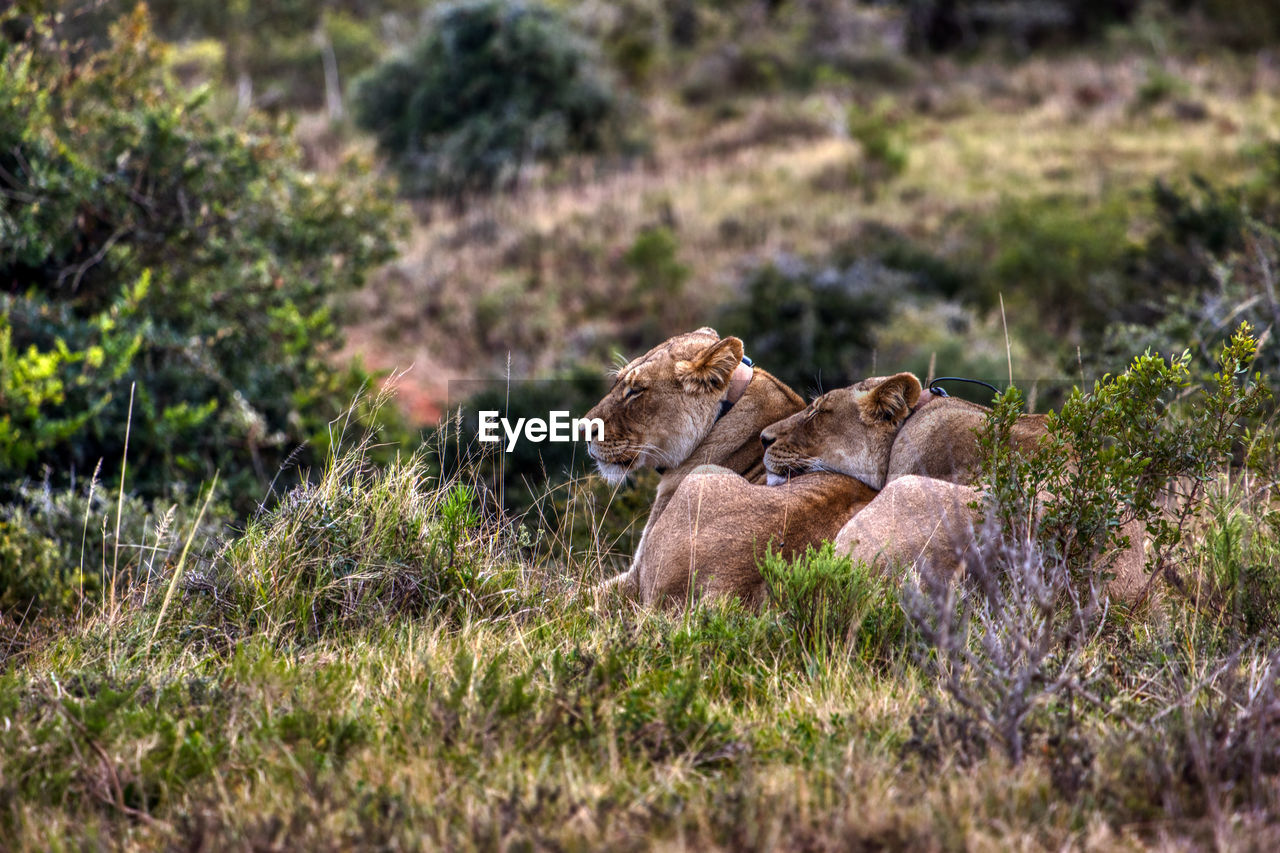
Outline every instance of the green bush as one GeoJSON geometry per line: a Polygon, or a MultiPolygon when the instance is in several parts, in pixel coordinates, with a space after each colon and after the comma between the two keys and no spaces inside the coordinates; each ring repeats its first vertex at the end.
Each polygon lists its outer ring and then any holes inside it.
{"type": "Polygon", "coordinates": [[[19,623],[38,615],[54,612],[69,612],[77,599],[79,573],[65,572],[59,563],[57,543],[34,532],[21,523],[0,518],[0,623],[9,620],[19,623]]]}
{"type": "Polygon", "coordinates": [[[855,104],[849,107],[846,117],[846,127],[850,137],[861,145],[864,162],[862,178],[864,193],[869,199],[873,199],[879,186],[901,175],[907,168],[909,157],[908,146],[889,103],[880,103],[870,110],[855,104]]]}
{"type": "MultiPolygon", "coordinates": [[[[130,431],[129,488],[144,496],[161,495],[172,480],[209,477],[218,470],[240,509],[253,507],[285,458],[303,443],[324,452],[330,420],[344,409],[363,376],[334,369],[327,355],[341,340],[329,303],[334,294],[360,286],[371,267],[390,258],[397,215],[361,164],[352,162],[325,178],[302,171],[300,152],[279,127],[254,116],[230,128],[207,109],[203,95],[180,94],[163,74],[162,51],[141,8],[113,25],[99,48],[68,43],[51,20],[7,18],[19,37],[0,43],[0,287],[6,291],[2,371],[6,404],[22,395],[22,407],[8,405],[0,467],[7,485],[50,468],[56,477],[91,472],[102,459],[104,478],[114,477],[122,460],[131,386],[136,386],[130,431]]],[[[300,462],[323,458],[308,448],[300,462]]]]}
{"type": "Polygon", "coordinates": [[[821,659],[836,654],[853,654],[863,660],[885,662],[903,643],[906,619],[892,584],[864,563],[853,563],[849,557],[837,555],[831,542],[818,549],[809,548],[803,556],[790,562],[771,549],[759,566],[771,602],[778,608],[786,635],[801,652],[821,659]]]}
{"type": "Polygon", "coordinates": [[[1060,334],[1103,326],[1139,298],[1133,278],[1125,273],[1131,250],[1128,230],[1133,210],[1124,198],[1109,198],[1099,205],[1082,204],[1071,199],[1051,198],[1005,199],[978,227],[980,242],[987,246],[988,269],[981,286],[980,299],[985,307],[996,307],[1002,294],[1012,322],[1022,321],[1060,334]]]}
{"type": "Polygon", "coordinates": [[[1058,412],[1047,415],[1048,435],[1032,453],[1015,452],[1007,435],[1024,405],[1016,386],[998,397],[986,433],[979,439],[984,453],[983,483],[1007,536],[1020,542],[1034,538],[1049,559],[1060,560],[1080,581],[1105,580],[1109,567],[1102,552],[1125,544],[1119,528],[1130,519],[1142,522],[1152,540],[1148,564],[1153,572],[1162,573],[1177,589],[1184,586],[1177,568],[1193,522],[1206,506],[1206,484],[1229,469],[1243,446],[1256,438],[1248,431],[1271,398],[1260,374],[1249,375],[1259,346],[1244,323],[1218,352],[1218,369],[1201,388],[1194,386],[1191,353],[1167,360],[1149,353],[1135,359],[1124,373],[1099,379],[1088,393],[1076,387],[1058,412]]]}
{"type": "Polygon", "coordinates": [[[209,504],[201,516],[199,496],[186,493],[178,483],[170,495],[150,500],[108,491],[95,481],[89,487],[58,489],[46,484],[22,488],[14,505],[0,505],[0,524],[7,528],[13,555],[26,553],[31,563],[24,569],[15,562],[9,568],[43,584],[44,591],[20,585],[11,588],[9,598],[22,600],[34,615],[66,614],[72,606],[98,604],[114,577],[120,596],[139,590],[151,596],[190,538],[192,558],[212,552],[219,545],[234,515],[223,502],[209,504]]]}
{"type": "Polygon", "coordinates": [[[510,0],[476,0],[442,5],[434,11],[427,32],[412,49],[370,70],[356,82],[353,98],[356,123],[377,136],[380,149],[397,165],[410,192],[455,196],[514,184],[527,162],[554,162],[569,154],[603,152],[615,140],[619,113],[618,99],[597,68],[587,48],[555,11],[541,5],[510,0]]]}
{"type": "MultiPolygon", "coordinates": [[[[477,512],[475,488],[461,480],[440,480],[420,453],[380,468],[369,463],[370,439],[360,443],[334,452],[316,482],[295,487],[276,507],[253,518],[241,534],[204,566],[191,570],[181,582],[192,595],[189,600],[200,624],[215,625],[233,638],[260,632],[274,639],[306,641],[331,634],[345,626],[379,623],[390,615],[436,613],[460,623],[469,617],[495,617],[516,610],[514,543],[477,512]]],[[[191,614],[173,617],[180,623],[191,619],[191,614]]]]}
{"type": "MultiPolygon", "coordinates": [[[[1155,219],[1149,237],[1136,255],[1131,275],[1142,298],[1130,309],[1113,317],[1090,351],[1089,365],[1105,369],[1120,353],[1149,348],[1167,351],[1190,347],[1201,363],[1212,364],[1216,344],[1226,330],[1243,321],[1258,329],[1272,325],[1280,311],[1276,273],[1280,265],[1280,145],[1271,144],[1253,153],[1253,174],[1239,183],[1218,184],[1196,175],[1181,183],[1158,181],[1151,188],[1155,219]]],[[[1273,347],[1262,347],[1255,367],[1268,376],[1280,371],[1280,353],[1273,347]]]]}
{"type": "Polygon", "coordinates": [[[483,410],[497,411],[513,423],[520,418],[548,418],[550,411],[568,411],[571,417],[580,417],[609,390],[599,370],[577,366],[556,378],[543,380],[454,382],[452,392],[467,395],[457,406],[458,418],[442,425],[435,434],[445,476],[459,476],[465,471],[486,487],[494,499],[493,508],[520,514],[548,491],[585,472],[592,466],[581,442],[533,442],[522,439],[507,453],[505,435],[500,443],[480,443],[478,413],[483,410]]]}
{"type": "Polygon", "coordinates": [[[610,63],[630,86],[643,87],[648,84],[661,64],[667,49],[667,39],[664,31],[669,12],[664,7],[663,0],[622,0],[622,2],[589,2],[577,4],[572,13],[574,21],[583,31],[600,44],[610,63]]]}
{"type": "Polygon", "coordinates": [[[1253,2],[1249,0],[1176,0],[1174,5],[1195,11],[1205,30],[1204,34],[1213,42],[1224,44],[1230,47],[1243,50],[1257,50],[1273,47],[1280,39],[1280,11],[1274,4],[1253,2]]]}
{"type": "Polygon", "coordinates": [[[642,231],[622,257],[623,265],[634,278],[627,309],[644,319],[637,323],[634,334],[641,339],[652,340],[694,324],[687,307],[689,302],[685,294],[685,288],[691,274],[690,268],[679,259],[679,244],[672,230],[664,226],[656,226],[642,231]]]}
{"type": "Polygon", "coordinates": [[[721,311],[715,326],[745,340],[749,356],[799,391],[811,387],[838,388],[866,377],[876,327],[889,315],[890,306],[883,296],[886,289],[905,287],[913,278],[866,260],[842,267],[819,267],[785,254],[747,274],[738,299],[721,311]]]}

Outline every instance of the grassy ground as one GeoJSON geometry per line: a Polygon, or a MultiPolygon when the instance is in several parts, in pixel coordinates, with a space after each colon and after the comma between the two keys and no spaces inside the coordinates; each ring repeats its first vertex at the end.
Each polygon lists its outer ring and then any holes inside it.
{"type": "MultiPolygon", "coordinates": [[[[595,556],[565,561],[532,544],[515,524],[477,516],[464,485],[436,483],[418,458],[381,471],[365,468],[358,448],[339,458],[316,486],[298,491],[229,540],[221,552],[45,635],[9,661],[0,680],[0,825],[12,849],[181,846],[196,849],[500,848],[851,849],[1269,848],[1280,840],[1280,757],[1275,752],[1280,664],[1273,636],[1242,633],[1235,610],[1163,592],[1137,613],[1113,609],[1079,653],[1080,691],[1051,694],[1031,679],[1023,761],[1017,763],[979,712],[953,701],[925,643],[903,617],[898,586],[826,556],[774,572],[775,605],[760,614],[711,603],[664,615],[589,594],[589,585],[613,568],[595,556]],[[822,576],[842,578],[839,595],[786,579],[822,576]]],[[[1208,583],[1227,567],[1275,565],[1275,538],[1246,525],[1262,511],[1225,483],[1219,487],[1221,513],[1205,520],[1181,575],[1208,583]]],[[[981,688],[981,673],[958,673],[981,688]]]]}

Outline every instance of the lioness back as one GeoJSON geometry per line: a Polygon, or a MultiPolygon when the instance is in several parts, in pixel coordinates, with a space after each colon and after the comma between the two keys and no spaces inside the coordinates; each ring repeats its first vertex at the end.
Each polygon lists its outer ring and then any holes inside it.
{"type": "Polygon", "coordinates": [[[877,493],[852,477],[820,473],[798,477],[786,484],[772,487],[755,485],[723,467],[699,466],[682,482],[651,531],[646,550],[637,561],[633,592],[643,604],[681,604],[691,596],[733,596],[754,607],[763,601],[764,588],[757,564],[770,547],[789,559],[834,537],[850,516],[868,504],[877,493]]]}
{"type": "MultiPolygon", "coordinates": [[[[921,406],[904,421],[891,450],[886,483],[907,475],[918,475],[970,486],[977,481],[980,472],[981,456],[978,438],[984,429],[991,410],[976,403],[953,397],[942,397],[921,406]]],[[[1010,438],[1016,448],[1030,451],[1047,431],[1044,415],[1021,415],[1013,425],[1010,438]]]]}
{"type": "Polygon", "coordinates": [[[937,479],[908,474],[889,483],[872,502],[845,525],[835,539],[836,552],[890,571],[914,567],[924,573],[947,578],[959,570],[961,557],[971,545],[978,516],[975,506],[982,496],[973,487],[937,479]]]}

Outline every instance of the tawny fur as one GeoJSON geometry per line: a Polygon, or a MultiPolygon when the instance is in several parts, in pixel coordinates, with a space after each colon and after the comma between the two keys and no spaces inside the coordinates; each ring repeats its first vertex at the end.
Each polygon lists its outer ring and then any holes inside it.
{"type": "Polygon", "coordinates": [[[848,519],[874,499],[876,492],[855,479],[837,474],[810,474],[773,487],[752,484],[722,466],[699,466],[683,482],[652,529],[648,547],[635,564],[635,597],[645,605],[676,605],[700,597],[734,597],[753,607],[764,599],[764,584],[757,567],[769,547],[790,559],[833,538],[848,519]]]}

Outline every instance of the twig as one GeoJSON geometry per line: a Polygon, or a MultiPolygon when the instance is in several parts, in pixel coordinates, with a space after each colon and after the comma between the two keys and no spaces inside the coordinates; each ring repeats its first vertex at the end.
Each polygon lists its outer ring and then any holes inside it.
{"type": "Polygon", "coordinates": [[[114,765],[106,751],[89,733],[84,724],[73,715],[61,701],[53,698],[52,704],[73,727],[78,731],[85,742],[97,755],[108,778],[115,799],[101,798],[125,814],[138,819],[151,826],[172,832],[172,826],[167,822],[126,804],[124,800],[124,790],[114,765]]]}

